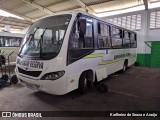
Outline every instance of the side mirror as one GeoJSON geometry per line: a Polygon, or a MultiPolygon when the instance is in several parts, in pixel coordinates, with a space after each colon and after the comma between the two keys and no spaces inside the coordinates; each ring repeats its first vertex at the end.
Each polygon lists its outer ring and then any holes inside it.
{"type": "Polygon", "coordinates": [[[80,35],[84,35],[86,32],[86,19],[81,19],[79,20],[78,21],[79,33],[80,35]]]}

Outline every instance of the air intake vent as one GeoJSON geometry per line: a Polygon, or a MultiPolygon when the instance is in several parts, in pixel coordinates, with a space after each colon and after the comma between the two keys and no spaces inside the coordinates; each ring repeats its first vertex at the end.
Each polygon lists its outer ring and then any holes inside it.
{"type": "Polygon", "coordinates": [[[19,73],[23,74],[34,77],[38,77],[41,73],[41,71],[27,71],[22,69],[18,67],[18,69],[19,73]]]}

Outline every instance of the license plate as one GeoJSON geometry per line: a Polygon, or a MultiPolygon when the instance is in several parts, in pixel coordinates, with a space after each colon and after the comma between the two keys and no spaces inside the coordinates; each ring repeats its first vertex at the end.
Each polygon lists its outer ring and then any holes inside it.
{"type": "Polygon", "coordinates": [[[34,84],[23,81],[23,82],[27,87],[28,88],[35,90],[38,90],[39,89],[39,85],[34,84]]]}
{"type": "Polygon", "coordinates": [[[34,84],[26,83],[26,86],[31,89],[36,90],[37,90],[37,89],[34,84]]]}

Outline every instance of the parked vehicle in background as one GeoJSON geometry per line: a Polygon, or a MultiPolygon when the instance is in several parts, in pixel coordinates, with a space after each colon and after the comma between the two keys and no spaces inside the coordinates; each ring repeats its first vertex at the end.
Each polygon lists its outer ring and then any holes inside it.
{"type": "Polygon", "coordinates": [[[13,33],[7,32],[0,32],[0,54],[4,53],[2,54],[6,57],[13,52],[13,53],[10,57],[10,62],[14,64],[15,64],[17,55],[18,55],[18,51],[24,36],[24,34],[13,33]]]}

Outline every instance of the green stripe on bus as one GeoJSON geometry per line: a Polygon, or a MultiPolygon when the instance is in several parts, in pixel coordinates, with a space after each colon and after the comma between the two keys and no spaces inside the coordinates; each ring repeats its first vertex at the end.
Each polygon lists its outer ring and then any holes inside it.
{"type": "Polygon", "coordinates": [[[8,47],[6,48],[0,48],[0,50],[13,50],[18,48],[19,47],[15,48],[17,47],[13,48],[8,47]]]}
{"type": "Polygon", "coordinates": [[[124,60],[128,58],[128,59],[136,56],[137,55],[133,55],[129,57],[120,58],[122,59],[112,60],[105,60],[98,63],[98,65],[104,65],[113,63],[118,62],[124,60]]]}
{"type": "Polygon", "coordinates": [[[103,57],[104,53],[94,53],[96,54],[91,54],[86,56],[86,57],[83,58],[85,59],[92,58],[103,57]]]}

